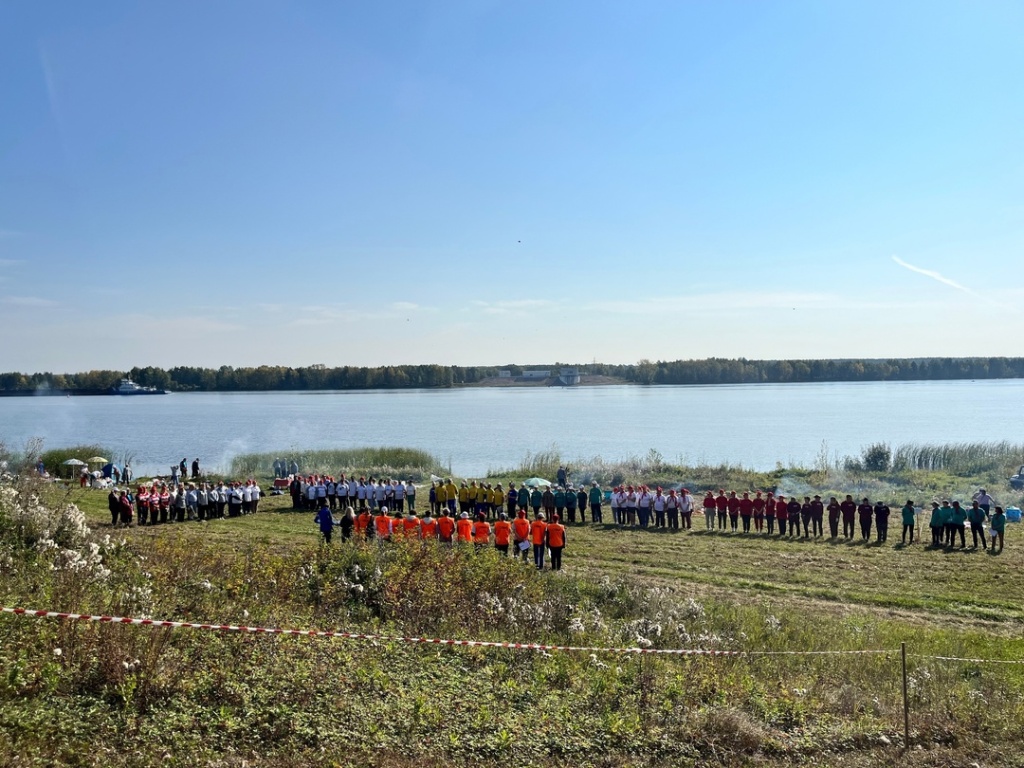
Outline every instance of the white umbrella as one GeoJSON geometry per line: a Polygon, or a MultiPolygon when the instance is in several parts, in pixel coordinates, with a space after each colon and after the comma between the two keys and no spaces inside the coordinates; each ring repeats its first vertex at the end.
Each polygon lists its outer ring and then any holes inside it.
{"type": "MultiPolygon", "coordinates": [[[[79,467],[86,466],[86,463],[82,461],[75,458],[73,458],[63,462],[62,465],[74,468],[79,467]]],[[[74,469],[68,474],[73,474],[74,469]]]]}
{"type": "Polygon", "coordinates": [[[88,459],[88,463],[95,463],[106,464],[109,460],[103,457],[95,456],[88,459]]]}

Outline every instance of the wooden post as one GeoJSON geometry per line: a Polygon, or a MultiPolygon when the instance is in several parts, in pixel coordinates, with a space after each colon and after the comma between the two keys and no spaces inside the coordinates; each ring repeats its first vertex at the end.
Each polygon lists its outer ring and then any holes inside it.
{"type": "Polygon", "coordinates": [[[904,732],[904,749],[909,751],[910,745],[909,712],[908,685],[906,643],[901,641],[902,690],[903,696],[904,732]]]}

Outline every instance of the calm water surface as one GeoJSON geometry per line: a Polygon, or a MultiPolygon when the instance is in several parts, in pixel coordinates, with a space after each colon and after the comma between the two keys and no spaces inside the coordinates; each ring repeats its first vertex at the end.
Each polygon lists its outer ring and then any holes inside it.
{"type": "Polygon", "coordinates": [[[171,462],[198,457],[207,469],[227,469],[233,456],[243,452],[319,448],[398,445],[429,450],[460,475],[477,476],[489,470],[517,466],[527,453],[557,448],[565,460],[600,456],[610,461],[657,450],[668,460],[731,462],[758,469],[773,468],[777,462],[813,465],[825,440],[830,455],[858,455],[864,446],[877,441],[893,443],[1003,440],[1024,441],[1024,380],[986,381],[735,385],[698,387],[480,388],[436,390],[286,393],[176,394],[159,397],[0,398],[0,440],[19,447],[30,437],[42,437],[48,447],[92,442],[135,455],[135,472],[166,472],[171,462]]]}

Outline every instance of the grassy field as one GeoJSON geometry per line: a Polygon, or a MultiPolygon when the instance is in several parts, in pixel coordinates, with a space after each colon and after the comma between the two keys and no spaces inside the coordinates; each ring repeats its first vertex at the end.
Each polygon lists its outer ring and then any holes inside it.
{"type": "MultiPolygon", "coordinates": [[[[1024,660],[1023,534],[1011,524],[1002,554],[900,546],[895,525],[887,545],[774,539],[725,533],[636,531],[591,525],[571,527],[564,571],[540,573],[494,555],[434,547],[321,544],[311,514],[291,512],[289,497],[267,497],[260,514],[240,519],[115,530],[109,527],[105,492],[71,489],[67,497],[81,508],[94,533],[82,541],[24,547],[25,528],[10,526],[0,557],[0,599],[6,605],[270,626],[331,628],[382,633],[607,647],[691,648],[751,652],[887,650],[875,655],[640,656],[583,652],[536,652],[164,630],[0,617],[0,765],[494,765],[913,765],[1021,765],[1024,665],[944,661],[933,656],[1024,660]],[[908,643],[912,744],[903,752],[899,643],[908,643]]],[[[46,506],[57,507],[65,496],[55,493],[46,506]]]]}

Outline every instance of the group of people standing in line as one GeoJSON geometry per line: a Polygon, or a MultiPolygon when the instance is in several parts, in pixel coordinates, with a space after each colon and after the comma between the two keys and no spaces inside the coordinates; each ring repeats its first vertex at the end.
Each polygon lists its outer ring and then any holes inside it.
{"type": "Polygon", "coordinates": [[[139,526],[162,524],[171,522],[202,521],[253,514],[258,511],[260,498],[264,495],[256,480],[250,479],[243,482],[237,482],[170,484],[156,481],[149,485],[139,485],[136,491],[112,489],[108,497],[108,503],[112,525],[130,526],[136,519],[139,526]]]}
{"type": "Polygon", "coordinates": [[[505,511],[499,512],[493,525],[482,511],[473,518],[465,511],[455,514],[445,505],[434,518],[434,511],[429,508],[421,519],[412,508],[404,513],[399,510],[390,511],[386,505],[373,509],[364,506],[358,514],[348,505],[340,519],[336,519],[327,503],[323,503],[314,517],[326,544],[330,544],[334,528],[341,528],[342,541],[370,539],[382,543],[402,540],[411,541],[436,542],[450,546],[474,546],[478,551],[493,546],[500,554],[526,560],[532,548],[534,566],[539,570],[545,568],[545,555],[549,553],[551,570],[561,570],[563,551],[567,543],[567,532],[557,513],[548,520],[544,512],[537,512],[532,521],[527,519],[526,510],[519,510],[511,519],[505,511]]]}

